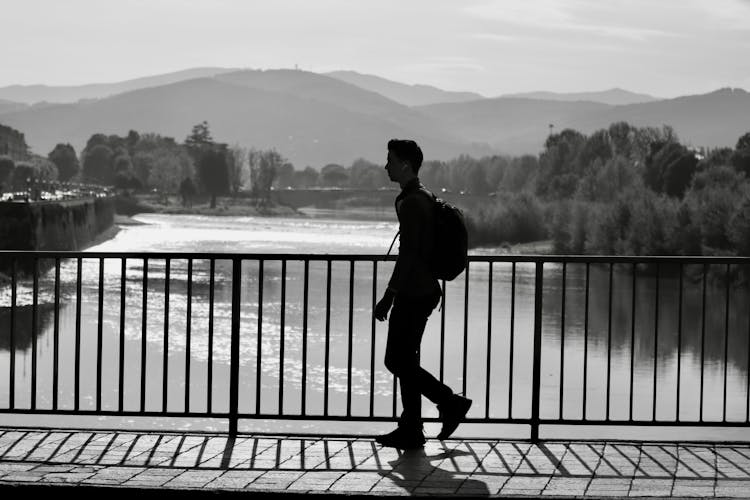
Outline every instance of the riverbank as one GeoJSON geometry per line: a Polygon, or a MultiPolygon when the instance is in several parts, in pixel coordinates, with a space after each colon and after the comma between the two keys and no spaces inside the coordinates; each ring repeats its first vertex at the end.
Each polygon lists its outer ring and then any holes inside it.
{"type": "Polygon", "coordinates": [[[494,255],[553,255],[553,240],[539,240],[537,241],[513,244],[504,244],[497,246],[482,246],[474,247],[469,249],[470,254],[477,254],[482,255],[490,253],[494,255]]]}
{"type": "Polygon", "coordinates": [[[208,200],[200,200],[190,206],[184,206],[179,198],[174,196],[163,197],[152,195],[135,195],[131,196],[117,196],[116,201],[116,212],[121,215],[130,216],[140,213],[153,213],[177,215],[241,216],[285,216],[304,215],[297,210],[291,207],[272,202],[261,205],[256,205],[246,198],[221,197],[217,199],[216,207],[212,208],[208,200]]]}

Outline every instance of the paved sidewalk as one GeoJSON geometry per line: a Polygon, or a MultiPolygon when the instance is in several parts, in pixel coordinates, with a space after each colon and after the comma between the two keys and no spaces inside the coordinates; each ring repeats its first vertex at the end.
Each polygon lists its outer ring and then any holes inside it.
{"type": "Polygon", "coordinates": [[[60,494],[60,485],[77,485],[74,495],[120,496],[153,492],[162,497],[171,495],[183,497],[205,494],[249,492],[295,496],[311,493],[396,496],[419,495],[598,497],[750,497],[750,445],[616,442],[547,442],[535,445],[520,441],[480,440],[428,441],[423,451],[404,453],[381,447],[369,439],[357,438],[240,435],[233,442],[226,435],[17,429],[0,429],[0,498],[11,498],[6,492],[25,494],[41,488],[45,493],[60,494]]]}

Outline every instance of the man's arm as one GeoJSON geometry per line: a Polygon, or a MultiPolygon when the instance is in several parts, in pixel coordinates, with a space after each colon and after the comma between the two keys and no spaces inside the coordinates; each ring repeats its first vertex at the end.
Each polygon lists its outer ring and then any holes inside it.
{"type": "Polygon", "coordinates": [[[397,294],[399,290],[403,290],[409,279],[412,271],[416,262],[419,258],[420,243],[419,239],[420,233],[420,226],[426,222],[422,216],[422,209],[416,196],[410,196],[405,199],[401,205],[400,220],[400,231],[399,250],[398,257],[388,284],[388,289],[397,294]]]}
{"type": "Polygon", "coordinates": [[[403,290],[410,277],[413,268],[419,256],[420,243],[419,239],[420,225],[426,223],[422,214],[423,209],[415,197],[407,197],[402,203],[400,210],[400,236],[398,257],[383,297],[375,307],[375,318],[381,321],[385,320],[395,298],[399,290],[403,290]]]}

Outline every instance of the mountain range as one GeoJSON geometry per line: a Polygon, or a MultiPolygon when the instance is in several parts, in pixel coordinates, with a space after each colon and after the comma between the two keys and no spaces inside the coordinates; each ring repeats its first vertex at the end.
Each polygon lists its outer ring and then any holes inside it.
{"type": "Polygon", "coordinates": [[[113,83],[100,83],[72,86],[24,85],[13,85],[0,88],[0,98],[18,103],[30,105],[38,103],[72,103],[82,100],[104,98],[125,92],[145,88],[164,85],[195,78],[208,77],[227,72],[237,71],[237,69],[226,68],[204,67],[206,68],[195,68],[159,75],[151,76],[113,83]]]}
{"type": "Polygon", "coordinates": [[[276,148],[298,168],[308,165],[319,168],[328,163],[348,164],[359,157],[382,163],[386,141],[392,137],[415,138],[423,148],[427,159],[449,159],[464,153],[476,156],[491,154],[538,154],[549,132],[571,127],[586,134],[622,119],[638,126],[671,124],[683,142],[697,146],[733,146],[738,137],[750,129],[750,94],[741,89],[721,89],[707,94],[661,99],[620,89],[572,94],[530,93],[489,98],[470,92],[454,92],[424,85],[407,85],[375,76],[343,71],[321,74],[298,70],[239,70],[231,68],[196,68],[179,72],[116,83],[69,87],[15,86],[0,88],[0,122],[22,131],[34,153],[46,154],[59,142],[69,142],[79,151],[94,132],[124,135],[130,130],[161,133],[183,141],[195,124],[207,119],[215,140],[249,147],[276,148]]]}
{"type": "Polygon", "coordinates": [[[619,88],[613,88],[603,91],[564,93],[558,93],[545,91],[541,91],[509,94],[505,94],[501,97],[512,98],[522,98],[542,100],[568,101],[587,101],[596,102],[613,105],[623,105],[655,101],[660,99],[651,95],[635,93],[619,88]]]}

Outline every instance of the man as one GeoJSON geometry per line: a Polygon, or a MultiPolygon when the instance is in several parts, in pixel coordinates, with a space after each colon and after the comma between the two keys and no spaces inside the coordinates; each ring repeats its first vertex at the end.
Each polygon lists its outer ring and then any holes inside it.
{"type": "Polygon", "coordinates": [[[422,151],[413,140],[389,140],[386,170],[391,181],[399,183],[402,189],[395,202],[400,231],[400,244],[398,258],[384,295],[375,308],[374,315],[377,320],[384,321],[390,313],[385,360],[386,367],[399,379],[403,409],[397,429],[375,439],[380,445],[403,449],[419,448],[424,445],[421,411],[421,396],[424,395],[439,407],[442,429],[437,438],[446,440],[465,417],[471,405],[472,400],[453,394],[451,389],[420,366],[420,343],[429,316],[440,301],[442,294],[439,282],[431,273],[429,265],[434,243],[434,217],[432,196],[419,181],[418,175],[423,159],[422,151]]]}

